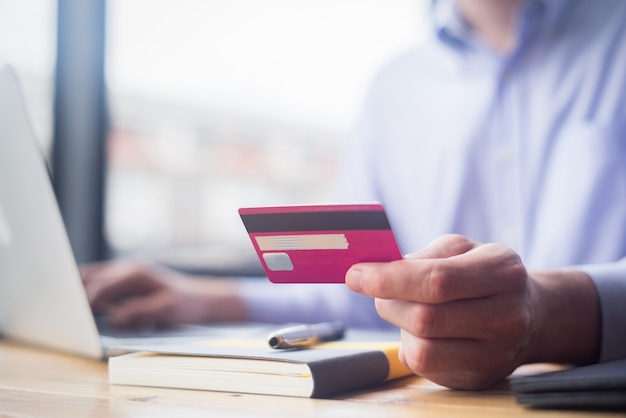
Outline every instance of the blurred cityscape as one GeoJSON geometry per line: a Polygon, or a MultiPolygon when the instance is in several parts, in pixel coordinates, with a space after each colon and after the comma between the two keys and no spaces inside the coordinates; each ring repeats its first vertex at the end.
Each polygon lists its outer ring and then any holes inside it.
{"type": "Polygon", "coordinates": [[[107,213],[108,236],[113,247],[124,252],[139,249],[147,250],[201,246],[206,243],[229,245],[240,244],[250,246],[236,209],[245,206],[327,202],[331,200],[335,166],[344,138],[337,133],[249,116],[183,105],[123,97],[113,104],[115,124],[109,137],[107,213]]]}

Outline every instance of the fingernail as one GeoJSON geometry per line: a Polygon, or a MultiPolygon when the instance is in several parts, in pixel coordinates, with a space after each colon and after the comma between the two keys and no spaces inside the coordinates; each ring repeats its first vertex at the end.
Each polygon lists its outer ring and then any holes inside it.
{"type": "Polygon", "coordinates": [[[362,289],[361,282],[363,275],[361,270],[353,268],[348,273],[346,277],[346,283],[350,289],[358,293],[362,293],[362,289]]]}

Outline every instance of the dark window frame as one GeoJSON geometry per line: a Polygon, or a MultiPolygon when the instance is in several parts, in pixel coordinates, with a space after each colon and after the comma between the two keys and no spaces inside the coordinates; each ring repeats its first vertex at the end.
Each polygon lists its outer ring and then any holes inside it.
{"type": "Polygon", "coordinates": [[[106,141],[108,130],[108,118],[105,79],[106,0],[57,0],[57,49],[55,69],[52,154],[51,159],[51,168],[55,191],[71,244],[76,258],[79,263],[101,260],[108,257],[109,252],[104,233],[105,189],[106,167],[106,141]]]}

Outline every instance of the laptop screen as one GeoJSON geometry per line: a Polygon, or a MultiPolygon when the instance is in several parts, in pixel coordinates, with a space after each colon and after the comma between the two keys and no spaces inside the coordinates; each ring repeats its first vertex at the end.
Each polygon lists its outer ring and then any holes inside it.
{"type": "Polygon", "coordinates": [[[25,109],[17,78],[12,68],[7,64],[0,66],[0,278],[0,331],[5,337],[98,359],[103,356],[102,347],[53,191],[43,154],[39,148],[25,109]]]}

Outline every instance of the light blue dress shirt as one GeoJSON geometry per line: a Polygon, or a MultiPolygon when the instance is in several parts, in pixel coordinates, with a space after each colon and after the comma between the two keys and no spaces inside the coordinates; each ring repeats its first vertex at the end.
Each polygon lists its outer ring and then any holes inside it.
{"type": "MultiPolygon", "coordinates": [[[[433,34],[426,42],[396,58],[381,70],[373,83],[358,128],[341,167],[340,200],[345,201],[381,201],[385,206],[404,254],[418,250],[444,233],[460,233],[476,241],[502,243],[517,251],[528,268],[559,268],[577,265],[592,276],[600,294],[603,325],[602,360],[626,356],[626,150],[626,2],[619,0],[528,1],[518,22],[518,46],[509,56],[498,55],[479,41],[457,12],[453,1],[435,2],[433,34]]],[[[317,320],[339,317],[354,325],[382,325],[370,300],[351,293],[341,285],[270,287],[249,283],[241,287],[254,315],[263,320],[317,320]]]]}

